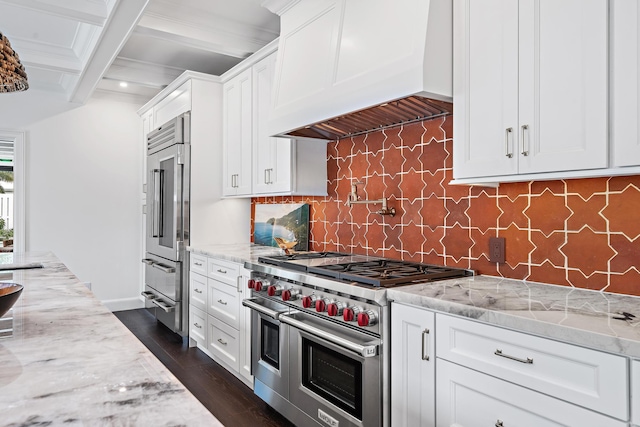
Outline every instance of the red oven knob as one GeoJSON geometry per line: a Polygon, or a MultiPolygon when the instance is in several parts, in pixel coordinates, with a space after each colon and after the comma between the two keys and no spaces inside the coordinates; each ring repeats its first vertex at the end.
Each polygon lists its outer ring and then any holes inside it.
{"type": "Polygon", "coordinates": [[[270,296],[280,295],[282,291],[282,287],[278,285],[270,285],[267,289],[267,294],[270,296]]]}
{"type": "Polygon", "coordinates": [[[309,296],[304,296],[302,299],[302,306],[305,308],[310,308],[315,301],[317,300],[317,296],[313,295],[309,296]]]}
{"type": "Polygon", "coordinates": [[[300,291],[293,289],[289,290],[283,290],[281,296],[283,301],[288,301],[292,299],[296,299],[300,291]]]}
{"type": "Polygon", "coordinates": [[[365,312],[359,313],[357,318],[358,322],[358,325],[362,327],[375,325],[377,322],[377,316],[373,311],[369,310],[365,312]]]}
{"type": "Polygon", "coordinates": [[[330,303],[327,307],[327,312],[329,316],[338,316],[342,314],[345,308],[344,303],[340,302],[333,302],[335,303],[330,303]]]}
{"type": "Polygon", "coordinates": [[[354,307],[350,307],[344,308],[343,313],[343,319],[344,321],[349,322],[356,320],[356,316],[364,310],[362,308],[358,306],[352,306],[354,307]]]}
{"type": "Polygon", "coordinates": [[[315,302],[315,308],[316,312],[322,312],[326,311],[326,307],[327,305],[324,299],[320,299],[315,302]]]}
{"type": "Polygon", "coordinates": [[[248,288],[251,289],[255,289],[255,287],[256,281],[253,279],[249,279],[248,282],[248,288]]]}
{"type": "Polygon", "coordinates": [[[259,292],[260,291],[262,291],[263,285],[264,284],[260,281],[256,281],[254,287],[255,290],[259,292]]]}

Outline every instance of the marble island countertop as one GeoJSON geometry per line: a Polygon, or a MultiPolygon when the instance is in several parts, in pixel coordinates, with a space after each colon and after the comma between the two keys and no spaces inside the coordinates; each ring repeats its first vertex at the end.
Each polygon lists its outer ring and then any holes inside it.
{"type": "Polygon", "coordinates": [[[258,245],[251,243],[235,243],[233,244],[216,244],[197,246],[191,246],[187,248],[189,252],[200,255],[214,257],[237,263],[252,262],[257,262],[258,257],[272,255],[280,255],[284,252],[280,248],[267,246],[258,245]]]}
{"type": "Polygon", "coordinates": [[[0,263],[22,263],[39,262],[45,266],[41,269],[0,272],[0,281],[11,281],[24,285],[24,290],[13,309],[13,335],[0,339],[0,408],[3,425],[16,426],[38,425],[145,426],[223,426],[130,332],[52,253],[28,253],[18,255],[8,254],[0,256],[0,263]]]}
{"type": "Polygon", "coordinates": [[[388,299],[482,321],[487,323],[604,351],[640,358],[640,298],[576,288],[485,276],[476,276],[400,287],[389,289],[387,295],[388,299]]]}

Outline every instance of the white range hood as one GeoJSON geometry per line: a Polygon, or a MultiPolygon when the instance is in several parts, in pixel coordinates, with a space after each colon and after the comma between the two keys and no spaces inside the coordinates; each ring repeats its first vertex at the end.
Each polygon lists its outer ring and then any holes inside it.
{"type": "Polygon", "coordinates": [[[263,5],[281,16],[281,31],[273,93],[273,105],[269,125],[271,135],[333,140],[390,126],[450,113],[452,96],[452,0],[265,0],[263,5]]]}

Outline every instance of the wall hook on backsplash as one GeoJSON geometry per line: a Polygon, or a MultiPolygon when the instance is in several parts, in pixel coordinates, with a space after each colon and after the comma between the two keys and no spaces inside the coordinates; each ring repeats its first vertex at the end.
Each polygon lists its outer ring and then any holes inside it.
{"type": "Polygon", "coordinates": [[[378,200],[359,200],[359,196],[357,194],[357,185],[364,183],[356,181],[351,184],[352,189],[351,193],[347,196],[347,200],[346,205],[350,207],[354,204],[376,204],[380,203],[382,206],[376,213],[383,215],[389,215],[393,217],[396,213],[395,208],[387,206],[387,199],[388,198],[384,197],[378,200]]]}

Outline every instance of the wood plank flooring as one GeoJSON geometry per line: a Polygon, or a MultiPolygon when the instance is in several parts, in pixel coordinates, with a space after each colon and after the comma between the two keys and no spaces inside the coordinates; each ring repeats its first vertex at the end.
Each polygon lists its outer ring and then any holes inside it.
{"type": "Polygon", "coordinates": [[[252,390],[197,348],[189,348],[187,340],[174,333],[160,323],[145,309],[114,312],[114,314],[191,392],[225,427],[245,426],[258,427],[293,427],[291,423],[254,394],[252,390]]]}

